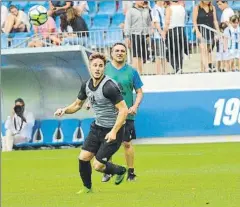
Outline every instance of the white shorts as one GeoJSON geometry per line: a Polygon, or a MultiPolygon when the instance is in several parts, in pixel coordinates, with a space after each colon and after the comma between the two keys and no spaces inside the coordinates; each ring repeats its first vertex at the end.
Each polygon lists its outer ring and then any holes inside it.
{"type": "Polygon", "coordinates": [[[229,60],[228,57],[229,59],[228,54],[229,53],[223,52],[217,52],[216,55],[216,61],[222,61],[229,60]]]}

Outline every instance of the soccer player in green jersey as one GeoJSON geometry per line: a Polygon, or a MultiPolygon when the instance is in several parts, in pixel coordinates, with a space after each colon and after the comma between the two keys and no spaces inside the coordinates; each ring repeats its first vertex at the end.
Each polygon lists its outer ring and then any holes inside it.
{"type": "MultiPolygon", "coordinates": [[[[129,113],[126,121],[125,128],[125,135],[123,139],[123,143],[125,154],[126,161],[128,168],[128,172],[127,181],[134,181],[136,177],[134,170],[134,151],[133,146],[131,140],[136,138],[134,123],[134,116],[137,114],[137,110],[140,104],[143,97],[143,93],[142,88],[143,84],[139,75],[136,69],[126,63],[127,55],[127,50],[126,46],[122,43],[117,43],[113,45],[111,52],[112,61],[107,64],[105,70],[105,74],[117,82],[122,93],[124,99],[129,109],[129,113]],[[136,97],[134,102],[134,98],[133,89],[136,93],[136,97]]],[[[102,177],[102,182],[106,182],[110,180],[111,176],[112,175],[104,174],[103,179],[102,177]]]]}

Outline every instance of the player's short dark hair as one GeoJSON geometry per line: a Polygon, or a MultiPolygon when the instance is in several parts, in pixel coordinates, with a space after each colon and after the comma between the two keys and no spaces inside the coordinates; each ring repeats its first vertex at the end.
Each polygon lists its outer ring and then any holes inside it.
{"type": "Polygon", "coordinates": [[[105,66],[107,62],[106,56],[100,53],[94,53],[92,54],[91,54],[89,58],[89,62],[91,62],[96,59],[101,59],[104,63],[105,66]]]}
{"type": "Polygon", "coordinates": [[[16,9],[18,8],[14,5],[10,5],[9,10],[10,12],[13,8],[17,8],[16,9]]]}
{"type": "Polygon", "coordinates": [[[15,104],[18,102],[23,103],[21,104],[25,105],[25,103],[23,99],[22,98],[18,98],[15,100],[15,104]]]}
{"type": "Polygon", "coordinates": [[[124,47],[127,52],[127,48],[125,44],[121,42],[116,42],[118,43],[115,43],[112,47],[111,51],[113,51],[113,48],[118,45],[120,45],[124,47]]]}

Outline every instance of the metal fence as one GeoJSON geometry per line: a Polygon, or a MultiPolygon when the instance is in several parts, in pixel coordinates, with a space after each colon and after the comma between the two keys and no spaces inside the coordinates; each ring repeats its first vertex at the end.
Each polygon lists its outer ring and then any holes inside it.
{"type": "Polygon", "coordinates": [[[201,34],[195,32],[192,25],[188,25],[181,28],[175,28],[168,31],[164,38],[155,30],[151,28],[144,28],[145,34],[134,33],[134,31],[128,31],[129,36],[124,36],[124,31],[120,29],[116,30],[99,30],[86,32],[70,33],[56,33],[41,35],[34,35],[30,37],[19,38],[13,37],[7,37],[6,40],[5,49],[14,48],[41,47],[52,47],[78,45],[83,46],[89,50],[103,53],[109,57],[111,48],[114,43],[119,42],[127,43],[128,51],[128,63],[133,65],[141,75],[156,75],[189,73],[208,72],[215,72],[234,71],[239,68],[240,60],[240,53],[237,45],[236,49],[230,45],[235,45],[240,44],[239,33],[235,39],[232,35],[226,36],[219,34],[214,30],[204,25],[199,25],[198,27],[201,34]]]}

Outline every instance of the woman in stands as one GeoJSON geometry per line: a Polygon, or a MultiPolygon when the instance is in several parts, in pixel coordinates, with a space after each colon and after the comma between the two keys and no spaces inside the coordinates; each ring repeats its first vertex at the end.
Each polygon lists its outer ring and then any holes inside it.
{"type": "Polygon", "coordinates": [[[207,29],[203,26],[199,25],[204,25],[210,28],[211,29],[216,29],[219,33],[219,28],[217,19],[216,14],[216,10],[211,1],[200,1],[199,5],[196,6],[193,11],[193,23],[195,32],[199,42],[200,42],[201,58],[201,72],[206,72],[207,68],[211,73],[213,68],[212,60],[212,56],[211,54],[215,44],[216,38],[215,40],[214,32],[207,29]]]}
{"type": "Polygon", "coordinates": [[[88,31],[88,27],[86,23],[82,17],[78,15],[78,11],[77,10],[73,8],[69,8],[66,12],[66,15],[62,15],[60,16],[61,20],[61,25],[60,23],[61,31],[63,32],[67,32],[63,40],[63,44],[76,45],[80,44],[81,45],[85,45],[87,40],[88,35],[89,35],[88,31]]]}
{"type": "Polygon", "coordinates": [[[165,25],[163,31],[162,36],[165,40],[166,46],[169,49],[166,53],[168,62],[170,62],[176,74],[177,73],[182,73],[183,59],[184,49],[185,51],[186,45],[185,47],[186,39],[184,31],[185,21],[185,17],[186,13],[184,7],[177,1],[172,1],[168,7],[166,8],[165,25]]]}
{"type": "Polygon", "coordinates": [[[53,18],[49,16],[47,22],[40,26],[37,26],[33,25],[34,33],[36,34],[36,38],[33,39],[33,41],[29,42],[28,47],[42,47],[47,45],[48,44],[60,45],[61,44],[61,40],[60,39],[56,33],[57,32],[57,28],[55,22],[53,18]]]}

